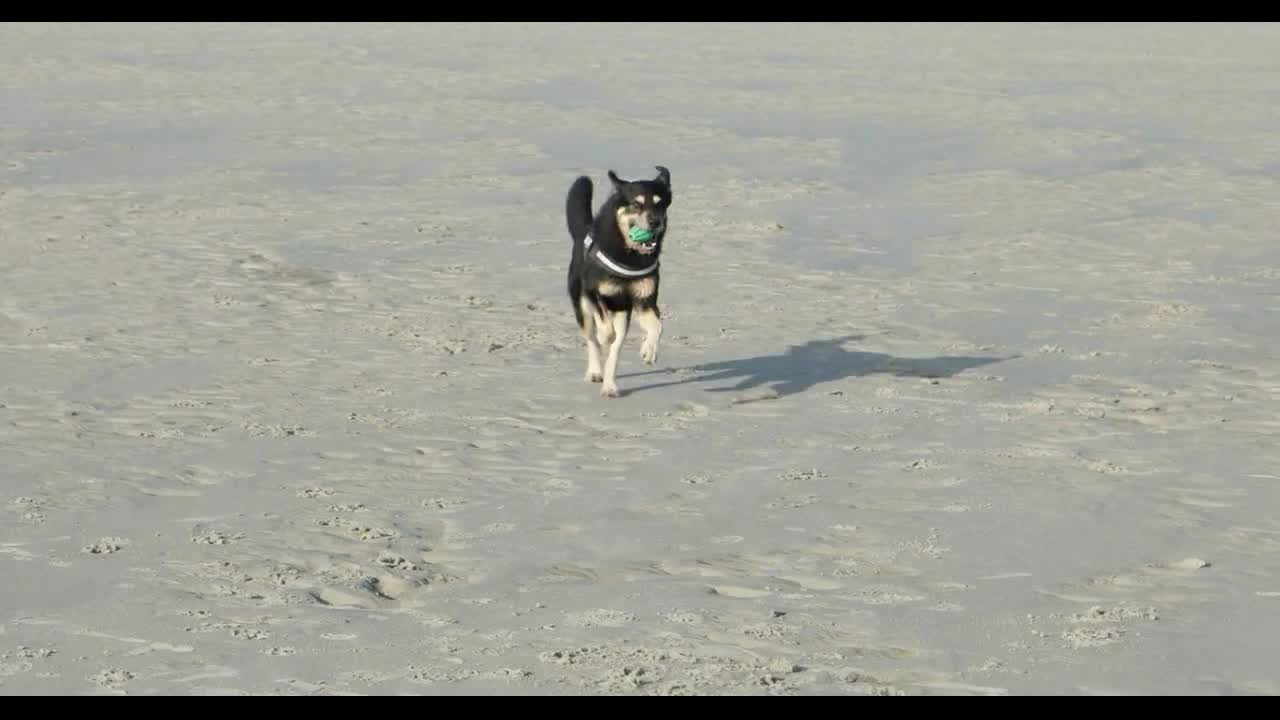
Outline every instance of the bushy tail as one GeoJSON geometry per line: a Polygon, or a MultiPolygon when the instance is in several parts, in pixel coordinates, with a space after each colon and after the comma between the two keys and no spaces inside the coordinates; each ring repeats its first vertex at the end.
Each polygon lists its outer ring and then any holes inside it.
{"type": "Polygon", "coordinates": [[[575,243],[580,242],[588,235],[592,222],[591,206],[593,191],[592,181],[586,176],[580,176],[574,182],[568,192],[566,203],[566,214],[568,230],[575,243]]]}

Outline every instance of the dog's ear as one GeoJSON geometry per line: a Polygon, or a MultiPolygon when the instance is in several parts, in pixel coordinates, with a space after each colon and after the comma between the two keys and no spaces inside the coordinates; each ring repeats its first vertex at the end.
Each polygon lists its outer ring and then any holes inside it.
{"type": "Polygon", "coordinates": [[[622,192],[622,186],[626,183],[618,177],[614,171],[611,168],[607,173],[608,178],[613,185],[616,191],[620,193],[622,192]]]}
{"type": "Polygon", "coordinates": [[[658,173],[656,180],[669,188],[670,188],[670,174],[668,168],[661,166],[654,166],[658,173]]]}

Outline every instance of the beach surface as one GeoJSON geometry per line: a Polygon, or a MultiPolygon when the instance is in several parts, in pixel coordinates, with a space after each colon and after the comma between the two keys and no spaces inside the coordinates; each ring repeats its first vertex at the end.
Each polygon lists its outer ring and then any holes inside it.
{"type": "Polygon", "coordinates": [[[0,27],[0,694],[1280,694],[1280,669],[1280,26],[1273,24],[172,24],[5,24],[0,27]],[[657,366],[641,364],[639,327],[626,339],[615,400],[582,379],[587,356],[565,292],[565,194],[576,175],[589,174],[601,201],[608,171],[645,179],[670,167],[674,197],[660,283],[665,328],[657,366]]]}

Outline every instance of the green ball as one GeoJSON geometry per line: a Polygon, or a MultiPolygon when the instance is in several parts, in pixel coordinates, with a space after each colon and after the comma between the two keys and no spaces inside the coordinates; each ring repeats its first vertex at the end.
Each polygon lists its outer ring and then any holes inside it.
{"type": "Polygon", "coordinates": [[[631,242],[642,243],[652,240],[653,234],[650,230],[639,227],[632,227],[629,232],[631,242]]]}

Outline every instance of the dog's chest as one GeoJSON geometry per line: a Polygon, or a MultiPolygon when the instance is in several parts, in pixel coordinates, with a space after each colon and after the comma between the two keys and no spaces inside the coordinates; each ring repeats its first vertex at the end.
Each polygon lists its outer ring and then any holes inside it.
{"type": "Polygon", "coordinates": [[[656,289],[656,283],[653,277],[647,277],[631,280],[606,279],[599,283],[598,291],[601,295],[613,297],[629,296],[636,300],[644,300],[653,296],[656,289]]]}

